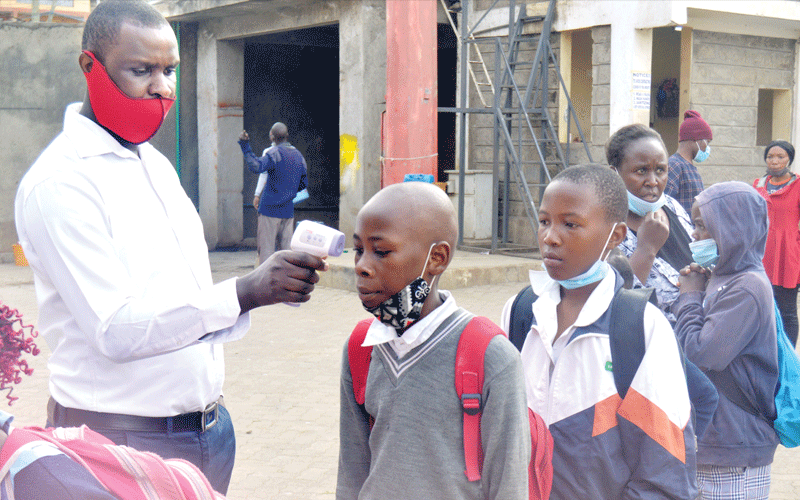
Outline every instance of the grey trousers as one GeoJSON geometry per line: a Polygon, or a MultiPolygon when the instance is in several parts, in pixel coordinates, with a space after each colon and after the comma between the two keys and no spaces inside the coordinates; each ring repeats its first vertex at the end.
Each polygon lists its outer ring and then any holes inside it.
{"type": "Polygon", "coordinates": [[[294,218],[275,218],[266,216],[259,214],[258,218],[257,239],[259,265],[269,258],[274,252],[285,249],[289,249],[294,227],[294,218]]]}

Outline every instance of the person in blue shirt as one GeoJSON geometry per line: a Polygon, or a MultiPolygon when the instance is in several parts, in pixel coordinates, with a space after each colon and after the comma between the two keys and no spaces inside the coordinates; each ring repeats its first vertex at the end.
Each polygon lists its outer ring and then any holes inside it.
{"type": "Polygon", "coordinates": [[[277,121],[270,130],[270,139],[273,145],[264,151],[263,156],[257,157],[251,149],[248,132],[243,131],[238,140],[247,166],[252,173],[268,173],[266,185],[261,193],[258,209],[258,228],[257,232],[259,264],[264,262],[274,252],[289,248],[294,227],[294,209],[293,200],[298,192],[306,188],[307,178],[307,164],[302,154],[288,142],[288,129],[286,125],[277,121]]]}

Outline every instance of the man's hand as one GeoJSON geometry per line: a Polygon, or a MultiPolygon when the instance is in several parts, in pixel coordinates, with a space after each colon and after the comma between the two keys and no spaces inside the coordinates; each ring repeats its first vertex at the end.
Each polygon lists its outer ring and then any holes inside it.
{"type": "Polygon", "coordinates": [[[253,203],[253,207],[256,209],[258,209],[259,204],[260,200],[258,196],[254,196],[253,203]]]}
{"type": "Polygon", "coordinates": [[[245,129],[240,135],[239,138],[240,141],[249,141],[249,136],[245,129]]]}
{"type": "Polygon", "coordinates": [[[680,270],[680,274],[681,276],[679,285],[681,294],[685,293],[705,290],[710,271],[695,263],[694,262],[680,270]]]}
{"type": "Polygon", "coordinates": [[[306,253],[284,250],[273,254],[262,264],[258,268],[237,280],[236,285],[239,302],[242,314],[257,307],[282,302],[307,302],[310,298],[310,293],[314,290],[314,286],[319,280],[318,270],[325,271],[329,268],[326,261],[306,253]]]}

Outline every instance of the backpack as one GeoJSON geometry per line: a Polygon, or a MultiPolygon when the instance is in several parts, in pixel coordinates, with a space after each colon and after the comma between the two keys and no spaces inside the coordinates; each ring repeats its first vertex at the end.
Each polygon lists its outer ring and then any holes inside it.
{"type": "Polygon", "coordinates": [[[797,447],[800,443],[800,362],[793,346],[785,333],[780,312],[775,304],[778,362],[779,377],[775,395],[776,417],[773,422],[766,418],[747,398],[727,368],[721,371],[709,371],[707,374],[723,394],[732,402],[748,413],[771,423],[783,446],[789,448],[797,447]]]}
{"type": "MultiPolygon", "coordinates": [[[[619,288],[611,302],[611,312],[609,332],[609,339],[612,362],[612,372],[618,393],[623,400],[645,354],[644,327],[644,311],[648,302],[655,304],[656,299],[652,288],[632,289],[619,288]]],[[[719,396],[714,385],[704,373],[686,358],[681,349],[681,354],[692,411],[696,437],[701,437],[710,422],[717,406],[719,396]]],[[[526,337],[533,323],[532,303],[538,298],[529,284],[519,292],[512,304],[509,326],[509,338],[520,352],[526,337]]]]}
{"type": "Polygon", "coordinates": [[[679,114],[679,99],[680,95],[677,80],[676,78],[667,78],[659,84],[656,95],[656,100],[657,106],[656,110],[658,118],[666,118],[677,117],[679,114]]]}
{"type": "MultiPolygon", "coordinates": [[[[157,500],[164,499],[187,500],[219,500],[225,497],[215,492],[202,472],[188,461],[177,459],[163,459],[154,453],[142,452],[126,446],[119,446],[85,426],[75,428],[50,428],[26,427],[14,428],[7,438],[0,451],[0,479],[5,487],[6,481],[15,469],[29,465],[25,452],[38,442],[48,442],[83,467],[114,496],[122,500],[157,500]]],[[[5,489],[3,493],[13,500],[13,489],[5,489]]]]}
{"type": "MultiPolygon", "coordinates": [[[[495,335],[506,335],[499,327],[485,317],[473,317],[462,332],[457,348],[455,368],[455,382],[457,397],[462,401],[463,415],[463,441],[465,460],[465,473],[469,481],[480,481],[483,457],[480,439],[480,425],[484,368],[483,363],[486,349],[495,335]]],[[[531,460],[529,464],[529,500],[549,499],[553,474],[552,458],[553,450],[553,439],[541,416],[528,409],[531,437],[531,460]]],[[[366,334],[373,319],[359,321],[348,341],[348,358],[356,402],[362,407],[362,411],[367,414],[364,408],[367,379],[372,352],[372,346],[362,347],[366,334]]],[[[370,428],[375,421],[369,416],[370,428]]]]}
{"type": "MultiPolygon", "coordinates": [[[[614,381],[620,396],[623,400],[640,365],[645,352],[643,316],[647,302],[653,300],[653,289],[629,289],[621,288],[615,295],[611,302],[611,314],[609,335],[614,381]]],[[[509,331],[509,340],[521,351],[526,337],[533,323],[532,305],[538,297],[529,285],[519,292],[512,303],[509,331]]]]}

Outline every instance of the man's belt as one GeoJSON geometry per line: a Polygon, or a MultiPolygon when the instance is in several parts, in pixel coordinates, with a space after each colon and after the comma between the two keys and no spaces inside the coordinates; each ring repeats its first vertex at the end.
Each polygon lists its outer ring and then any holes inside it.
{"type": "Polygon", "coordinates": [[[217,401],[210,404],[202,411],[192,412],[169,417],[149,417],[110,413],[96,412],[64,407],[51,398],[49,406],[52,410],[50,418],[52,424],[62,427],[77,427],[81,425],[86,425],[93,430],[100,431],[115,431],[148,432],[160,433],[192,431],[203,433],[216,425],[219,415],[219,407],[224,406],[222,397],[217,401]]]}

